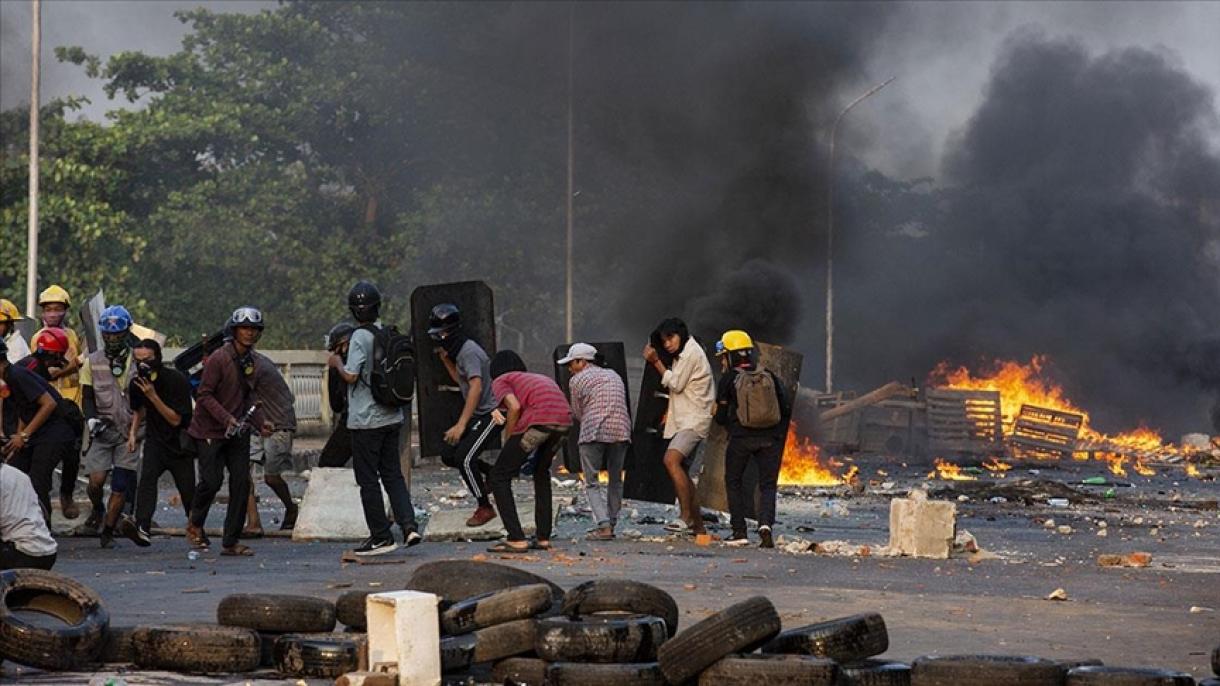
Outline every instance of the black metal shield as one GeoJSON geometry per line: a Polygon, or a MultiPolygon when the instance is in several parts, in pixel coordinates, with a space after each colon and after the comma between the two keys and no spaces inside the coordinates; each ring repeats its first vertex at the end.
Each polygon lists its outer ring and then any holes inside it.
{"type": "Polygon", "coordinates": [[[624,498],[634,499],[667,504],[673,504],[676,496],[672,483],[664,466],[663,459],[668,443],[663,437],[665,416],[668,408],[668,396],[661,384],[661,376],[652,365],[646,365],[643,376],[635,418],[632,450],[625,464],[624,498]]]}
{"type": "Polygon", "coordinates": [[[450,302],[460,308],[463,328],[467,336],[481,345],[489,356],[494,354],[496,346],[493,291],[483,281],[462,282],[417,287],[411,295],[412,332],[417,349],[417,403],[419,419],[419,440],[421,456],[435,456],[441,453],[444,432],[452,426],[461,414],[463,401],[458,384],[450,377],[442,362],[434,353],[432,342],[427,334],[430,311],[434,306],[450,302]]]}
{"type": "MultiPolygon", "coordinates": [[[[616,372],[622,379],[627,396],[626,400],[629,414],[631,410],[629,381],[627,375],[625,351],[623,342],[591,343],[605,359],[603,366],[616,372]]],[[[565,365],[560,365],[556,362],[565,356],[571,344],[556,347],[553,355],[555,380],[570,400],[569,385],[571,375],[565,365]]],[[[569,440],[564,442],[564,464],[566,469],[573,474],[581,471],[577,440],[569,440]]],[[[570,436],[574,438],[579,436],[579,423],[575,422],[570,436]]],[[[631,448],[628,447],[627,461],[631,461],[631,448]]]]}

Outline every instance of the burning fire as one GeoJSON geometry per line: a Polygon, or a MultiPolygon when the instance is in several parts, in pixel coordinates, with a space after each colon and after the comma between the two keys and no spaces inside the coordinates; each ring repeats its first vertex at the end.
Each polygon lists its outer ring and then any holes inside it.
{"type": "Polygon", "coordinates": [[[935,469],[927,475],[927,479],[939,478],[942,480],[963,481],[978,480],[975,476],[963,473],[960,467],[954,464],[947,462],[940,458],[936,458],[935,463],[935,469]]]}
{"type": "Polygon", "coordinates": [[[990,472],[1002,474],[1012,469],[1012,465],[1001,461],[994,457],[992,457],[981,465],[990,472]]]}
{"type": "MultiPolygon", "coordinates": [[[[1080,438],[1089,442],[1104,443],[1134,451],[1147,452],[1176,452],[1175,448],[1166,444],[1159,432],[1143,426],[1131,431],[1113,435],[1101,433],[1090,426],[1089,413],[1066,397],[1061,386],[1046,378],[1044,370],[1049,359],[1044,354],[1033,357],[1028,364],[998,360],[992,373],[975,375],[964,367],[953,368],[942,361],[929,376],[930,384],[957,389],[998,391],[1000,395],[1005,433],[1011,434],[1022,405],[1030,405],[1082,415],[1084,419],[1080,438]]],[[[1110,471],[1117,475],[1126,475],[1123,464],[1128,458],[1115,453],[1098,453],[1098,457],[1109,462],[1110,471]]],[[[1140,475],[1151,476],[1156,473],[1137,459],[1134,468],[1140,475]]],[[[1078,453],[1076,459],[1088,459],[1088,453],[1078,453]]]]}
{"type": "Polygon", "coordinates": [[[779,485],[820,486],[831,486],[855,483],[858,473],[858,466],[852,465],[844,472],[838,472],[845,465],[842,461],[831,458],[823,461],[820,448],[807,437],[799,435],[797,425],[794,420],[790,425],[784,448],[779,479],[779,485]]]}

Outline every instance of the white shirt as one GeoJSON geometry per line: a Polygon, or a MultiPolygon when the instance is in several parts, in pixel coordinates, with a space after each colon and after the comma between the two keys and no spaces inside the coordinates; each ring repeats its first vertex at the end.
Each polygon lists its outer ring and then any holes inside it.
{"type": "Polygon", "coordinates": [[[14,364],[31,354],[31,350],[21,333],[15,330],[4,339],[7,346],[7,359],[10,364],[14,364]]]}
{"type": "Polygon", "coordinates": [[[57,553],[57,545],[46,525],[38,498],[28,476],[17,468],[0,463],[0,540],[13,544],[18,551],[32,557],[45,557],[57,553]]]}
{"type": "Polygon", "coordinates": [[[706,355],[701,346],[694,337],[689,337],[674,363],[662,376],[661,383],[668,391],[669,399],[667,416],[663,437],[669,439],[682,430],[691,430],[703,439],[708,436],[712,420],[715,403],[715,390],[712,380],[712,370],[706,355]]]}

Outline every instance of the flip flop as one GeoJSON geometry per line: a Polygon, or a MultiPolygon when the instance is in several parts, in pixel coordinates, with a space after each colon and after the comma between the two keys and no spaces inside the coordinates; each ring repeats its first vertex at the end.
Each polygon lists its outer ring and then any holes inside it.
{"type": "Polygon", "coordinates": [[[683,534],[689,534],[692,530],[689,524],[684,521],[679,519],[671,522],[665,525],[664,529],[669,532],[683,534]]]}
{"type": "Polygon", "coordinates": [[[210,542],[206,535],[207,534],[200,533],[197,535],[192,533],[192,531],[188,528],[186,532],[186,537],[191,547],[197,550],[207,550],[210,546],[210,542]]]}
{"type": "Polygon", "coordinates": [[[243,529],[240,535],[240,538],[249,540],[250,539],[260,539],[264,537],[265,533],[264,529],[260,528],[255,529],[243,529]]]}
{"type": "Polygon", "coordinates": [[[529,544],[529,549],[532,550],[545,551],[549,551],[553,549],[551,542],[540,543],[536,540],[532,540],[529,544]]]}
{"type": "Polygon", "coordinates": [[[528,545],[524,547],[515,547],[510,545],[506,542],[501,542],[487,548],[487,552],[501,554],[526,554],[530,552],[530,548],[528,545]]]}
{"type": "Polygon", "coordinates": [[[615,540],[615,533],[604,533],[595,530],[587,533],[584,539],[591,541],[606,541],[615,540]]]}
{"type": "Polygon", "coordinates": [[[224,547],[220,553],[223,556],[252,556],[255,554],[253,550],[247,546],[239,544],[231,547],[224,547]]]}

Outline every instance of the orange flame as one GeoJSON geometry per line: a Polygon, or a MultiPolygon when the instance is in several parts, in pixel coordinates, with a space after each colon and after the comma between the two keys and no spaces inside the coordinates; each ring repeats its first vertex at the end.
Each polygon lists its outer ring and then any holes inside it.
{"type": "Polygon", "coordinates": [[[927,475],[927,479],[940,478],[941,480],[964,481],[977,480],[977,478],[971,475],[963,473],[960,467],[954,464],[947,462],[939,457],[934,460],[935,469],[927,475]]]}
{"type": "Polygon", "coordinates": [[[1201,473],[1197,466],[1191,463],[1186,463],[1186,470],[1187,476],[1195,478],[1201,478],[1201,473]]]}
{"type": "Polygon", "coordinates": [[[1127,473],[1123,465],[1127,458],[1124,456],[1114,456],[1114,458],[1109,460],[1109,470],[1114,474],[1118,476],[1126,476],[1127,473]]]}
{"type": "MultiPolygon", "coordinates": [[[[1177,452],[1175,447],[1167,445],[1159,433],[1143,425],[1132,431],[1112,435],[1104,434],[1091,427],[1089,413],[1067,398],[1062,387],[1046,377],[1047,355],[1035,355],[1027,365],[1008,360],[996,360],[993,372],[975,375],[965,367],[951,367],[945,362],[939,363],[929,376],[929,384],[964,390],[983,390],[996,391],[1000,393],[1005,434],[1011,434],[1021,407],[1027,404],[1084,416],[1081,438],[1093,442],[1103,442],[1135,451],[1150,452],[1177,452]]],[[[1117,475],[1126,475],[1120,456],[1112,453],[1099,453],[1098,457],[1111,463],[1110,470],[1117,475]]],[[[1156,474],[1141,463],[1136,471],[1147,476],[1156,474]]],[[[1076,459],[1087,459],[1087,454],[1079,454],[1076,459]]]]}
{"type": "Polygon", "coordinates": [[[779,479],[779,485],[820,486],[831,486],[856,483],[859,468],[853,465],[845,472],[835,471],[845,465],[842,461],[834,459],[823,460],[819,446],[815,445],[808,437],[799,435],[797,424],[794,420],[790,425],[784,448],[779,479]]]}
{"type": "Polygon", "coordinates": [[[1002,473],[1010,470],[1014,467],[1010,464],[1009,464],[992,457],[981,465],[989,471],[995,473],[1002,473]]]}

